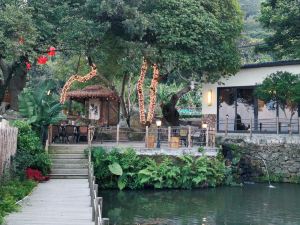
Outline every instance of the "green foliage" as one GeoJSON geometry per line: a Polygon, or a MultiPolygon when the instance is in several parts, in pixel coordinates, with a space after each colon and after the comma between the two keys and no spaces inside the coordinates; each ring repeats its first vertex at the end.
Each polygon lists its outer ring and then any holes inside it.
{"type": "Polygon", "coordinates": [[[0,185],[0,224],[4,223],[4,218],[7,214],[16,210],[17,208],[16,201],[20,200],[30,193],[32,190],[36,185],[37,184],[33,181],[26,180],[26,181],[13,180],[6,183],[0,185]]]}
{"type": "Polygon", "coordinates": [[[198,150],[198,152],[203,153],[205,151],[204,147],[199,147],[198,150]]]}
{"type": "Polygon", "coordinates": [[[205,70],[210,76],[205,77],[209,80],[217,80],[223,74],[235,73],[238,69],[240,60],[235,41],[240,34],[242,26],[241,17],[241,13],[237,1],[233,0],[220,1],[216,0],[211,1],[185,0],[181,1],[171,0],[157,0],[155,1],[148,1],[147,10],[149,10],[146,15],[151,24],[150,29],[155,41],[152,45],[153,48],[151,54],[156,56],[160,62],[173,65],[184,76],[189,78],[193,72],[199,76],[201,76],[205,70]]]}
{"type": "Polygon", "coordinates": [[[223,184],[226,179],[226,168],[223,160],[216,159],[205,157],[198,158],[190,156],[184,156],[179,158],[166,156],[161,159],[157,159],[150,157],[136,155],[133,149],[126,149],[123,153],[116,149],[108,153],[104,148],[93,148],[92,153],[92,159],[94,163],[95,173],[96,177],[99,181],[101,188],[118,188],[121,190],[125,188],[131,189],[150,188],[160,189],[165,188],[184,188],[186,189],[204,187],[214,187],[223,184]]]}
{"type": "Polygon", "coordinates": [[[1,55],[5,55],[9,58],[13,58],[20,55],[27,51],[30,51],[34,45],[37,37],[37,31],[32,19],[31,14],[31,9],[22,1],[5,1],[8,3],[4,5],[0,4],[0,49],[1,55]],[[19,38],[24,37],[24,44],[22,45],[19,44],[19,38]]]}
{"type": "Polygon", "coordinates": [[[282,0],[267,0],[262,3],[260,21],[264,27],[272,31],[274,33],[265,39],[267,45],[260,48],[258,50],[271,52],[275,53],[276,58],[280,59],[293,58],[291,59],[300,58],[300,36],[299,38],[300,28],[299,24],[300,16],[300,9],[298,0],[288,0],[290,1],[282,0]]]}
{"type": "Polygon", "coordinates": [[[37,135],[32,129],[31,125],[27,122],[19,120],[20,121],[16,120],[18,121],[14,121],[13,126],[17,127],[18,129],[18,133],[17,148],[20,150],[24,150],[27,152],[28,152],[33,155],[33,154],[40,153],[42,148],[41,142],[39,137],[37,135]]]}
{"type": "MultiPolygon", "coordinates": [[[[158,86],[157,95],[158,102],[162,103],[166,103],[169,102],[171,96],[176,93],[178,92],[178,90],[182,89],[186,86],[182,83],[174,82],[173,83],[161,84],[158,86]]],[[[201,105],[201,99],[200,90],[194,90],[192,91],[187,93],[180,98],[177,104],[178,107],[182,108],[186,107],[187,108],[200,107],[201,105]]]]}
{"type": "Polygon", "coordinates": [[[116,162],[108,166],[111,173],[118,176],[122,176],[123,172],[122,168],[121,167],[118,163],[116,163],[116,162]]]}
{"type": "Polygon", "coordinates": [[[298,108],[300,101],[300,75],[297,75],[287,72],[280,71],[272,74],[265,79],[262,84],[259,85],[256,90],[256,94],[258,98],[266,102],[272,101],[277,103],[280,108],[284,111],[288,108],[291,112],[291,116],[292,118],[298,108]]]}
{"type": "Polygon", "coordinates": [[[66,118],[61,112],[62,107],[58,100],[58,95],[51,93],[55,88],[55,83],[51,81],[47,80],[39,84],[39,86],[34,88],[26,88],[19,97],[19,110],[22,116],[28,118],[28,123],[40,129],[51,124],[54,124],[66,118]]]}
{"type": "Polygon", "coordinates": [[[25,170],[29,167],[33,168],[38,169],[45,175],[49,173],[51,166],[51,162],[50,158],[48,154],[44,152],[40,139],[36,133],[32,129],[28,122],[22,121],[16,121],[12,124],[19,128],[18,136],[18,140],[17,151],[15,158],[14,157],[15,172],[19,177],[24,178],[25,176],[25,170]]]}

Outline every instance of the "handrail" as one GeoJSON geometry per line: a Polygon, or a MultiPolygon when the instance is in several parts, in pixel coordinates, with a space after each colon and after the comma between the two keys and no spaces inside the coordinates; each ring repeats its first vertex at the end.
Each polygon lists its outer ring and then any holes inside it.
{"type": "Polygon", "coordinates": [[[88,138],[89,143],[88,154],[88,177],[90,192],[91,199],[92,213],[92,221],[95,222],[95,225],[109,225],[109,219],[107,218],[103,218],[102,215],[103,203],[103,199],[102,197],[98,197],[98,184],[96,184],[96,179],[94,175],[94,169],[93,164],[91,158],[91,146],[92,148],[91,142],[93,138],[94,133],[93,132],[93,128],[91,128],[88,135],[89,139],[88,138]]]}

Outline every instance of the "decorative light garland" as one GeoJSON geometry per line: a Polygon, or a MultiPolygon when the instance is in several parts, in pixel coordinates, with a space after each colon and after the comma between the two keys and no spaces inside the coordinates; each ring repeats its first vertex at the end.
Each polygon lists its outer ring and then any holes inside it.
{"type": "Polygon", "coordinates": [[[144,58],[143,62],[139,79],[137,85],[138,99],[139,103],[140,121],[143,124],[151,124],[152,121],[155,113],[156,99],[157,88],[159,77],[159,70],[157,64],[152,65],[153,69],[153,77],[151,82],[150,91],[150,100],[147,117],[147,121],[146,122],[145,112],[144,99],[143,86],[145,78],[146,73],[148,68],[148,64],[146,60],[144,58]]]}
{"type": "Polygon", "coordinates": [[[155,64],[151,67],[153,67],[153,77],[151,82],[150,91],[150,101],[147,118],[147,121],[150,125],[154,117],[155,112],[156,100],[157,89],[159,76],[159,72],[157,64],[155,64]]]}
{"type": "Polygon", "coordinates": [[[93,78],[97,75],[97,69],[94,63],[91,67],[91,72],[90,72],[84,76],[77,75],[72,75],[68,80],[64,86],[62,90],[62,92],[60,98],[60,103],[63,104],[66,100],[67,96],[67,92],[68,92],[72,84],[76,81],[83,83],[93,78]]]}
{"type": "Polygon", "coordinates": [[[148,68],[148,64],[146,60],[144,59],[142,64],[140,76],[137,84],[137,88],[139,104],[140,120],[141,123],[144,124],[146,123],[145,112],[144,103],[144,99],[143,86],[146,73],[148,68]]]}

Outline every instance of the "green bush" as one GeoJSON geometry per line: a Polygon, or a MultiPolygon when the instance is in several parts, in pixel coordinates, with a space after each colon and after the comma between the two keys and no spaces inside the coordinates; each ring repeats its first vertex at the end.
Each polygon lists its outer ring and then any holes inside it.
{"type": "Polygon", "coordinates": [[[36,185],[37,184],[33,181],[26,180],[26,181],[13,180],[1,185],[0,186],[0,224],[4,223],[4,218],[7,214],[16,210],[17,208],[16,201],[20,200],[30,193],[32,190],[36,185]]]}
{"type": "Polygon", "coordinates": [[[137,189],[146,188],[183,188],[187,189],[205,187],[213,187],[224,184],[229,173],[228,169],[225,167],[224,160],[215,158],[186,156],[180,157],[172,157],[166,156],[159,158],[144,156],[138,156],[133,149],[127,149],[121,153],[117,148],[108,153],[103,148],[99,147],[92,150],[92,159],[94,163],[95,175],[98,180],[101,188],[137,189]]]}
{"type": "Polygon", "coordinates": [[[14,158],[15,172],[18,177],[25,178],[25,171],[28,167],[40,170],[45,176],[50,172],[51,164],[50,158],[48,154],[44,152],[42,144],[40,139],[38,135],[33,131],[31,126],[25,121],[16,121],[12,124],[18,128],[18,137],[17,152],[14,158]]]}
{"type": "Polygon", "coordinates": [[[13,123],[13,127],[14,126],[18,128],[18,140],[17,144],[18,150],[25,151],[30,153],[33,154],[37,153],[42,152],[42,146],[41,141],[38,135],[33,131],[31,126],[27,122],[19,120],[13,123]]]}

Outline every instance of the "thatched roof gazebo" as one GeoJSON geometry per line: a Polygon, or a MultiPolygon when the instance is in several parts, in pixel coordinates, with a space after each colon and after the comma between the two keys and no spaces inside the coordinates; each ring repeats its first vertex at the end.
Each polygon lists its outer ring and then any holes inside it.
{"type": "Polygon", "coordinates": [[[116,92],[100,85],[92,85],[84,88],[80,90],[71,91],[67,92],[67,97],[70,101],[70,106],[72,101],[75,101],[83,103],[85,105],[86,113],[89,119],[98,121],[98,124],[102,126],[107,125],[107,126],[112,125],[117,125],[119,121],[119,115],[120,101],[119,97],[116,92]]]}

